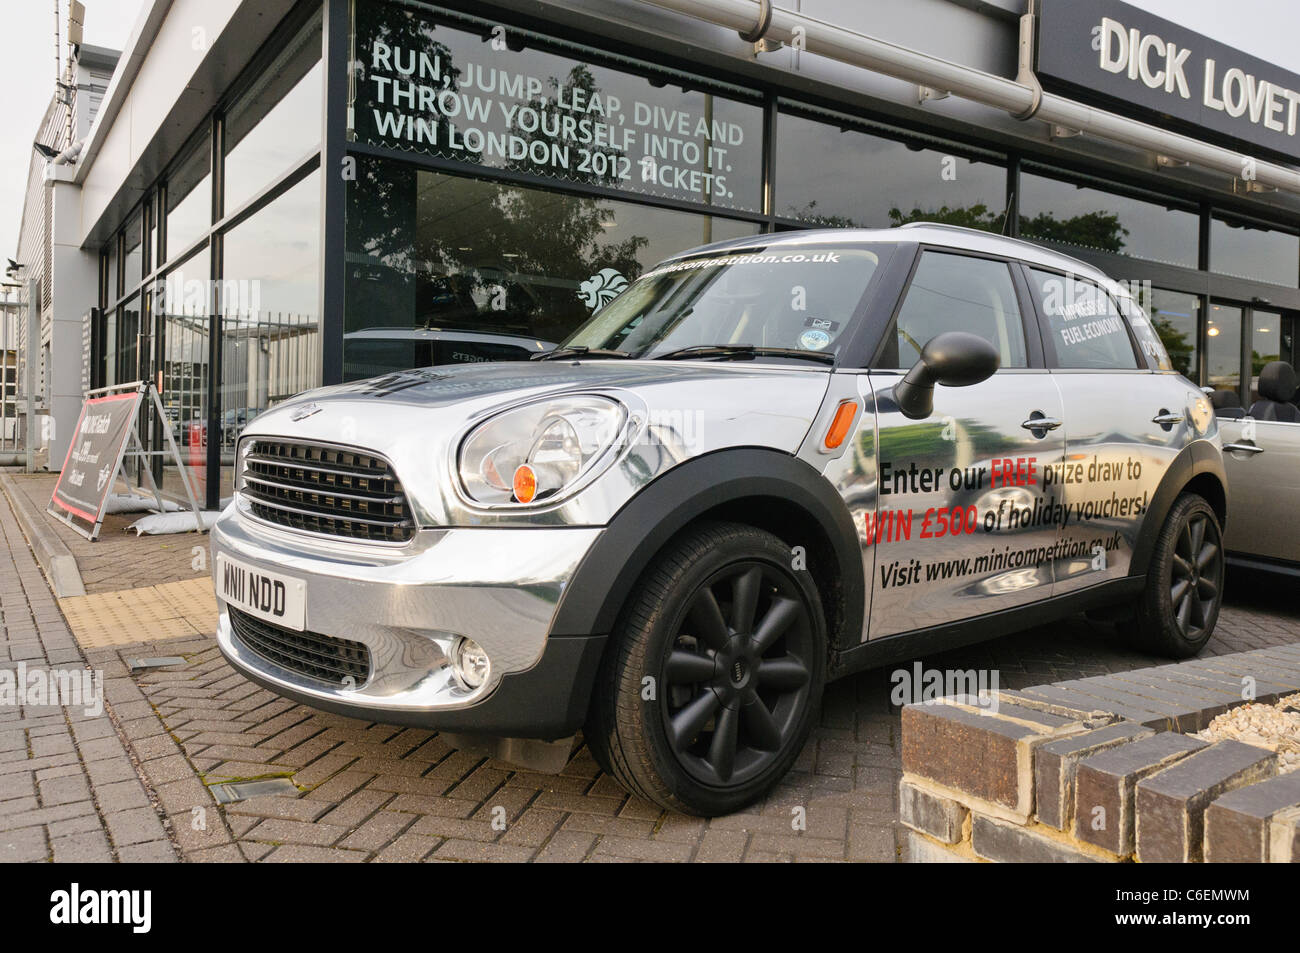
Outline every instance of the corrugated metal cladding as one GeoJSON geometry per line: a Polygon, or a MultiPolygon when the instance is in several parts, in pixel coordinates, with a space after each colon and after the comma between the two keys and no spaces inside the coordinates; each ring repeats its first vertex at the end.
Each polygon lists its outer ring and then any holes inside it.
{"type": "MultiPolygon", "coordinates": [[[[45,159],[33,153],[29,167],[16,259],[26,267],[28,277],[38,281],[42,341],[48,338],[52,299],[53,211],[49,192],[44,182],[45,159]]],[[[76,67],[76,84],[71,88],[70,103],[62,101],[57,94],[52,97],[33,141],[60,152],[88,133],[99,110],[112,77],[112,69],[76,67]]],[[[27,322],[17,322],[17,346],[20,350],[26,346],[27,322]]],[[[45,370],[43,355],[36,368],[38,392],[44,387],[45,370]]]]}

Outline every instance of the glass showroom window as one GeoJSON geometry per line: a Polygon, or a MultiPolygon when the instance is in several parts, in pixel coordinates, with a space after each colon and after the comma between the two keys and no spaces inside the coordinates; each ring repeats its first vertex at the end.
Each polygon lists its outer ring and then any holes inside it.
{"type": "Polygon", "coordinates": [[[1289,327],[1284,326],[1284,316],[1278,312],[1254,308],[1251,313],[1251,323],[1250,354],[1251,370],[1249,399],[1246,406],[1250,406],[1259,399],[1258,386],[1260,372],[1266,364],[1280,360],[1292,362],[1294,355],[1289,327]]]}
{"type": "Polygon", "coordinates": [[[1262,281],[1294,288],[1300,281],[1300,236],[1248,225],[1242,222],[1217,218],[1212,219],[1210,259],[1211,271],[1218,273],[1262,281]]]}
{"type": "Polygon", "coordinates": [[[186,250],[208,231],[211,225],[212,185],[210,166],[210,143],[206,134],[184,157],[166,180],[166,245],[164,259],[169,261],[186,250]]]}
{"type": "Polygon", "coordinates": [[[227,112],[224,122],[224,214],[233,213],[319,147],[323,112],[322,71],[320,59],[322,45],[321,16],[319,12],[285,45],[284,49],[249,89],[242,93],[227,112]]]}
{"type": "Polygon", "coordinates": [[[139,336],[141,328],[140,295],[136,294],[118,308],[117,320],[116,383],[127,383],[139,379],[138,355],[139,351],[139,336]]]}
{"type": "Polygon", "coordinates": [[[1020,235],[1025,238],[1094,249],[1193,268],[1198,266],[1199,219],[1196,212],[1155,203],[1023,171],[1020,177],[1020,235]]]}
{"type": "Polygon", "coordinates": [[[158,195],[157,191],[152,191],[144,204],[146,236],[144,247],[145,254],[143,264],[143,270],[146,275],[151,273],[157,268],[163,249],[159,248],[158,239],[157,216],[158,195]]]}
{"type": "Polygon", "coordinates": [[[223,494],[229,491],[228,479],[235,441],[247,422],[275,404],[320,383],[321,342],[319,313],[320,275],[320,174],[317,169],[223,235],[223,276],[219,288],[221,303],[221,415],[219,436],[223,469],[223,494]]]}
{"type": "Polygon", "coordinates": [[[758,213],[762,205],[762,110],[753,94],[646,67],[655,77],[607,67],[591,58],[562,55],[522,30],[511,30],[507,44],[485,43],[493,24],[474,32],[446,25],[411,7],[373,1],[355,4],[355,138],[360,143],[460,163],[468,169],[506,170],[548,183],[594,186],[735,211],[758,213]]]}
{"type": "Polygon", "coordinates": [[[109,308],[104,311],[101,340],[101,353],[99,357],[99,370],[98,385],[102,387],[117,383],[117,368],[118,362],[117,339],[118,328],[117,309],[109,308]]]}
{"type": "Polygon", "coordinates": [[[143,209],[139,208],[128,218],[124,231],[124,246],[123,259],[124,263],[123,294],[133,292],[140,284],[144,274],[144,263],[142,239],[143,217],[143,209]]]}
{"type": "Polygon", "coordinates": [[[1161,289],[1141,287],[1138,294],[1139,304],[1146,310],[1175,370],[1196,383],[1200,382],[1197,335],[1200,320],[1201,300],[1195,295],[1161,289]]]}
{"type": "Polygon", "coordinates": [[[935,221],[993,231],[1002,231],[1006,201],[1006,169],[992,161],[975,161],[944,150],[865,133],[844,125],[821,122],[782,112],[776,123],[776,173],[774,210],[778,217],[829,226],[889,227],[913,221],[935,221]]]}
{"type": "Polygon", "coordinates": [[[115,234],[107,241],[105,254],[106,262],[106,295],[102,304],[106,307],[116,301],[121,295],[119,259],[118,253],[119,235],[115,234]]]}
{"type": "Polygon", "coordinates": [[[1207,384],[1218,390],[1228,390],[1239,394],[1241,372],[1242,312],[1240,308],[1213,303],[1207,318],[1207,384]]]}
{"type": "MultiPolygon", "coordinates": [[[[162,385],[161,395],[170,428],[191,481],[201,500],[206,493],[206,435],[208,406],[209,340],[211,330],[209,292],[210,255],[205,246],[169,271],[162,284],[161,293],[154,297],[154,308],[162,327],[161,365],[158,369],[162,385]]],[[[175,466],[168,456],[164,461],[164,489],[183,497],[183,489],[175,478],[175,466]]]]}
{"type": "Polygon", "coordinates": [[[102,255],[102,280],[100,306],[102,312],[101,329],[98,339],[98,351],[94,358],[97,364],[95,385],[101,387],[116,383],[117,355],[117,312],[113,305],[120,296],[120,259],[118,253],[120,235],[115,233],[106,241],[102,255]]]}
{"type": "Polygon", "coordinates": [[[447,175],[385,160],[364,160],[348,192],[346,233],[347,261],[344,352],[345,379],[358,379],[399,369],[447,363],[524,358],[562,340],[652,264],[673,253],[698,244],[757,233],[757,225],[723,218],[447,175]]]}

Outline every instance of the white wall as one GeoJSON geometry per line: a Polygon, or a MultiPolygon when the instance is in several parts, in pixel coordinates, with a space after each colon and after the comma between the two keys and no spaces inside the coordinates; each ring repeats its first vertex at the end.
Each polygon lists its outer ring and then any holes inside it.
{"type": "MultiPolygon", "coordinates": [[[[128,50],[119,64],[117,80],[133,71],[138,71],[125,94],[111,88],[97,124],[110,119],[112,124],[100,133],[103,137],[82,182],[82,203],[78,236],[81,244],[125,184],[137,199],[170,156],[160,157],[148,181],[127,182],[183,93],[187,92],[205,56],[245,0],[173,0],[146,51],[128,50]]],[[[220,91],[209,91],[211,102],[220,91]]]]}

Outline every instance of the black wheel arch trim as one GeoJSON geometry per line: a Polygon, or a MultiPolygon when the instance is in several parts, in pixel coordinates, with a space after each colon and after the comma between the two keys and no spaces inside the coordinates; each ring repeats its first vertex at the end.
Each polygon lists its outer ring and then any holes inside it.
{"type": "Polygon", "coordinates": [[[1180,494],[1197,478],[1206,475],[1215,478],[1223,495],[1221,513],[1217,505],[1220,501],[1208,500],[1219,517],[1221,531],[1226,521],[1228,506],[1228,485],[1220,449],[1207,440],[1196,440],[1183,448],[1168,468],[1149,506],[1130,564],[1129,575],[1146,575],[1158,536],[1169,511],[1180,494]]]}
{"type": "Polygon", "coordinates": [[[1094,586],[1031,603],[927,628],[898,633],[855,645],[835,654],[828,675],[828,681],[864,670],[940,654],[969,645],[997,638],[1060,619],[1072,613],[1125,604],[1142,593],[1145,580],[1132,577],[1120,577],[1094,586]]]}
{"type": "MultiPolygon", "coordinates": [[[[616,514],[583,559],[561,598],[551,625],[552,637],[611,633],[627,597],[657,552],[692,522],[712,510],[750,498],[777,498],[807,513],[833,549],[842,595],[840,624],[828,633],[834,645],[838,634],[848,643],[856,643],[862,633],[866,596],[860,543],[849,510],[835,488],[813,466],[785,452],[763,448],[733,448],[710,453],[678,465],[646,486],[616,514]]],[[[796,546],[799,540],[785,540],[796,546]]]]}

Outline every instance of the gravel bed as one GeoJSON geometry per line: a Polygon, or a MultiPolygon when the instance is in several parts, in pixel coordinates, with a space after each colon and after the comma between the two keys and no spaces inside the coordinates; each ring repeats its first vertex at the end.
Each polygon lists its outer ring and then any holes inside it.
{"type": "Polygon", "coordinates": [[[1300,694],[1294,694],[1271,704],[1250,703],[1233,709],[1214,718],[1208,727],[1192,735],[1208,742],[1231,739],[1277,752],[1279,759],[1279,770],[1283,773],[1300,770],[1300,694]]]}

